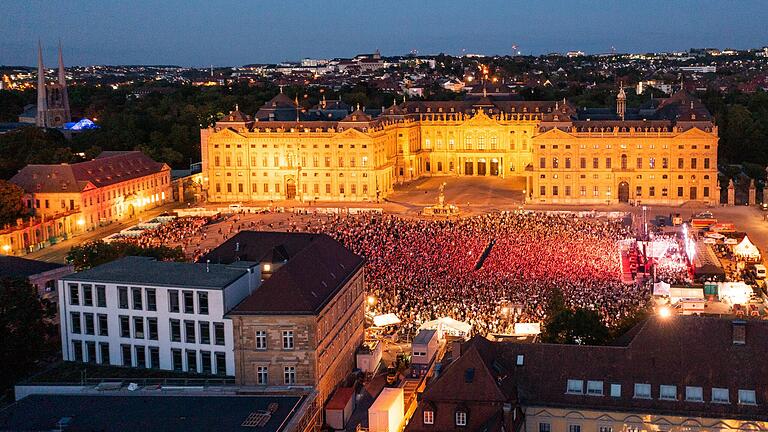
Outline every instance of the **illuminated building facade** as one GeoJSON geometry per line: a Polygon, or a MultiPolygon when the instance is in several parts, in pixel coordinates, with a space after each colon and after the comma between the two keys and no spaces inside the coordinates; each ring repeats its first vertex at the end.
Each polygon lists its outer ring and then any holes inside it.
{"type": "Polygon", "coordinates": [[[364,260],[327,235],[319,234],[245,231],[237,234],[204,257],[200,261],[231,263],[253,262],[259,264],[261,285],[225,315],[233,323],[236,384],[263,388],[310,387],[317,391],[319,403],[324,404],[337,386],[351,373],[355,366],[355,352],[364,340],[364,260]]]}
{"type": "Polygon", "coordinates": [[[145,210],[161,205],[172,198],[170,167],[163,163],[156,162],[139,151],[103,152],[93,160],[74,164],[46,165],[27,165],[10,180],[24,189],[23,203],[34,216],[50,219],[66,214],[77,214],[76,226],[63,231],[69,233],[91,228],[107,223],[133,217],[145,210]]]}
{"type": "Polygon", "coordinates": [[[635,202],[654,204],[679,204],[689,201],[719,203],[717,180],[717,129],[703,104],[683,91],[665,99],[657,99],[640,108],[626,108],[626,96],[620,91],[615,109],[579,109],[566,101],[520,101],[485,91],[461,101],[407,101],[373,113],[358,109],[342,117],[319,109],[304,111],[282,92],[251,117],[235,109],[211,127],[201,130],[202,160],[208,199],[213,202],[282,200],[313,201],[378,201],[391,193],[394,186],[425,176],[493,176],[508,179],[524,191],[528,202],[580,204],[635,202]]]}

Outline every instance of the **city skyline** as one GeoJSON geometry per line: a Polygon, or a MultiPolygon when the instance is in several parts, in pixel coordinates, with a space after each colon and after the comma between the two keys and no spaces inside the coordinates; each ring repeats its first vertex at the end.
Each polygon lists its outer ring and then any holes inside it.
{"type": "Polygon", "coordinates": [[[218,4],[167,2],[161,5],[112,3],[95,7],[85,2],[9,2],[0,21],[0,65],[34,65],[37,40],[42,40],[46,63],[52,63],[59,38],[63,43],[68,65],[112,64],[161,64],[185,66],[237,66],[252,63],[272,63],[310,58],[348,57],[378,49],[385,55],[404,55],[416,49],[419,54],[464,54],[507,55],[518,49],[524,55],[579,50],[587,53],[624,52],[682,51],[694,47],[748,49],[766,45],[768,32],[762,24],[768,17],[768,11],[757,1],[731,2],[687,1],[670,4],[654,0],[645,3],[642,9],[631,9],[628,2],[604,3],[589,0],[577,4],[561,1],[538,4],[518,2],[489,2],[482,5],[466,5],[460,2],[372,4],[362,8],[348,1],[321,4],[288,2],[262,4],[260,8],[245,8],[238,4],[218,4]]]}

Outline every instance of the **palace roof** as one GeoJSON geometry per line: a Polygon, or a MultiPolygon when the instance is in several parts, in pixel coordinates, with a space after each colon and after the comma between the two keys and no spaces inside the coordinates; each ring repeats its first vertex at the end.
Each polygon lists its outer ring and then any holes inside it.
{"type": "Polygon", "coordinates": [[[28,193],[68,193],[82,191],[89,183],[96,187],[103,187],[161,172],[170,169],[166,164],[155,161],[139,151],[104,151],[93,160],[72,164],[48,165],[27,165],[14,176],[10,181],[20,186],[28,193]]]}

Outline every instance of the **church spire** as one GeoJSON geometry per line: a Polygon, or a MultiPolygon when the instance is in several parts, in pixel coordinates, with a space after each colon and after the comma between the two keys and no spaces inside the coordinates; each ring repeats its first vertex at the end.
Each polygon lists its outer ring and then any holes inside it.
{"type": "Polygon", "coordinates": [[[36,125],[39,127],[46,127],[46,122],[45,115],[47,110],[45,70],[43,63],[41,42],[38,40],[38,67],[37,98],[37,108],[36,125]]]}
{"type": "Polygon", "coordinates": [[[71,119],[71,115],[67,89],[66,84],[65,68],[64,68],[62,48],[61,41],[59,41],[58,60],[58,83],[60,87],[61,94],[64,111],[64,121],[68,123],[71,119]]]}

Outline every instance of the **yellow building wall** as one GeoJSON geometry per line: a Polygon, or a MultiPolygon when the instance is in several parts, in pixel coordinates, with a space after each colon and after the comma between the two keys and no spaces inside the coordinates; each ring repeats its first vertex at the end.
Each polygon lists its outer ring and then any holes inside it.
{"type": "Polygon", "coordinates": [[[582,432],[674,432],[748,430],[767,430],[768,422],[713,418],[653,414],[638,412],[619,412],[541,407],[530,406],[525,408],[525,432],[539,432],[540,423],[550,424],[550,432],[568,432],[571,425],[579,425],[582,432]]]}
{"type": "Polygon", "coordinates": [[[697,128],[661,132],[629,128],[584,132],[565,132],[559,129],[542,130],[541,114],[486,114],[482,110],[474,115],[434,113],[390,121],[369,130],[323,128],[270,129],[261,125],[253,129],[209,128],[201,131],[203,167],[208,200],[214,202],[271,201],[294,199],[302,202],[323,201],[377,201],[392,193],[394,186],[426,176],[495,176],[516,180],[530,203],[587,204],[624,202],[675,205],[694,200],[714,205],[720,201],[717,180],[717,127],[708,132],[697,128]]]}

